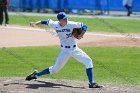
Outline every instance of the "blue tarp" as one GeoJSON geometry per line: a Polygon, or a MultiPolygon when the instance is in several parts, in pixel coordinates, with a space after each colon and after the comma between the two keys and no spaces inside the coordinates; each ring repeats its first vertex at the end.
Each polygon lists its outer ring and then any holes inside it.
{"type": "MultiPolygon", "coordinates": [[[[83,9],[96,10],[118,10],[120,11],[125,10],[125,9],[122,3],[124,1],[122,0],[11,0],[11,7],[14,8],[28,8],[33,9],[38,8],[42,8],[57,9],[81,9],[79,10],[83,9]]],[[[140,11],[140,0],[133,0],[133,10],[136,11],[140,11]]]]}

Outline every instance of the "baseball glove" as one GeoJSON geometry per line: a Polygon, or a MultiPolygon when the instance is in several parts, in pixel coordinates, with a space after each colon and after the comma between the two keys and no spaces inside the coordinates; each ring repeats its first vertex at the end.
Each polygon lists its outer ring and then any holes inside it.
{"type": "Polygon", "coordinates": [[[82,38],[85,32],[81,30],[83,29],[80,28],[74,28],[72,34],[75,38],[80,39],[82,38]]]}

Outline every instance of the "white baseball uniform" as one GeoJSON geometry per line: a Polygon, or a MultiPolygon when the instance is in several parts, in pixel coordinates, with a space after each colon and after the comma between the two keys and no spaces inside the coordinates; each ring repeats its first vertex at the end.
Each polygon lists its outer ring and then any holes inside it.
{"type": "Polygon", "coordinates": [[[54,21],[50,19],[49,19],[47,23],[45,24],[55,29],[60,40],[61,46],[61,51],[58,56],[54,65],[50,67],[49,68],[50,73],[54,73],[58,71],[66,64],[68,60],[71,56],[73,57],[81,63],[82,63],[86,66],[87,70],[88,68],[92,68],[93,67],[92,60],[86,53],[79,48],[78,47],[76,41],[76,40],[72,35],[73,28],[81,28],[83,25],[83,23],[77,22],[68,21],[68,22],[65,26],[61,26],[59,23],[59,21],[54,21]]]}
{"type": "Polygon", "coordinates": [[[46,20],[43,20],[39,21],[39,23],[47,25],[55,29],[58,36],[60,40],[61,46],[61,50],[58,56],[54,65],[39,72],[37,71],[35,71],[26,77],[26,81],[27,80],[37,79],[38,76],[43,76],[41,75],[49,74],[57,72],[66,64],[68,60],[71,56],[78,60],[80,63],[84,64],[86,68],[86,72],[89,82],[89,88],[100,88],[103,86],[99,86],[96,82],[95,84],[94,77],[92,69],[93,68],[92,59],[83,51],[79,48],[78,47],[76,42],[76,38],[72,36],[73,29],[76,28],[81,28],[83,32],[84,31],[88,30],[87,29],[87,28],[86,24],[80,23],[81,22],[76,22],[68,21],[67,16],[65,13],[66,12],[61,12],[57,14],[57,19],[60,21],[54,21],[50,19],[46,20]],[[64,19],[65,20],[67,20],[67,24],[63,26],[61,24],[60,26],[61,19],[63,24],[64,19]]]}

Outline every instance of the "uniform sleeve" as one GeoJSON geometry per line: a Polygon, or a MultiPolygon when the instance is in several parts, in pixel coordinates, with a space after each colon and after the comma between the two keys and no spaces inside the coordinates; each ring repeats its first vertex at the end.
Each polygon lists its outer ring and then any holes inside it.
{"type": "Polygon", "coordinates": [[[55,22],[53,20],[49,19],[47,20],[41,20],[41,24],[47,25],[51,27],[54,27],[55,26],[55,22]]]}
{"type": "Polygon", "coordinates": [[[81,28],[83,23],[79,22],[70,22],[71,26],[74,28],[81,28]]]}

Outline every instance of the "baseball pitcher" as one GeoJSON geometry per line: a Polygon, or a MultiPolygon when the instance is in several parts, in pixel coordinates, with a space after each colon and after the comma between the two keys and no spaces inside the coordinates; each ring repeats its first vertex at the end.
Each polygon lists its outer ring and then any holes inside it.
{"type": "Polygon", "coordinates": [[[57,17],[58,21],[54,21],[50,19],[46,20],[42,20],[37,22],[33,22],[32,21],[31,26],[34,26],[33,27],[37,25],[42,24],[52,27],[56,32],[60,40],[61,46],[60,44],[61,50],[56,60],[54,65],[47,68],[39,72],[36,70],[31,73],[31,74],[26,77],[26,80],[31,81],[29,80],[36,79],[40,76],[47,74],[50,74],[58,72],[67,62],[68,60],[71,56],[75,58],[76,60],[85,65],[86,69],[87,76],[89,81],[89,88],[99,88],[103,87],[101,86],[96,83],[95,83],[92,70],[93,66],[92,59],[83,51],[79,48],[76,42],[76,39],[81,39],[86,31],[87,29],[87,25],[79,22],[76,22],[68,21],[68,16],[63,12],[61,12],[57,14],[57,17]]]}

